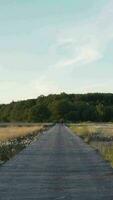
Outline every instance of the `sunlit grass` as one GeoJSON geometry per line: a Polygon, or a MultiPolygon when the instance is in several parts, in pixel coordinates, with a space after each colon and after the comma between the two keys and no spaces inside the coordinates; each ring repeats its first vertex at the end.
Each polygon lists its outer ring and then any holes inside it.
{"type": "Polygon", "coordinates": [[[73,131],[74,132],[83,139],[84,139],[84,141],[91,145],[93,148],[100,152],[104,159],[110,162],[113,168],[113,124],[111,123],[100,124],[98,123],[83,123],[81,124],[74,124],[70,126],[73,131]]]}
{"type": "Polygon", "coordinates": [[[32,142],[38,139],[38,135],[45,129],[44,125],[39,125],[33,126],[35,125],[23,126],[24,125],[20,126],[11,125],[4,127],[0,127],[0,164],[2,164],[18,153],[32,142]]]}
{"type": "Polygon", "coordinates": [[[28,135],[33,132],[36,131],[38,131],[42,129],[44,127],[40,125],[41,126],[33,126],[29,127],[25,126],[27,127],[22,126],[22,127],[11,126],[4,128],[0,128],[0,141],[4,141],[15,138],[20,137],[22,137],[28,135]]]}

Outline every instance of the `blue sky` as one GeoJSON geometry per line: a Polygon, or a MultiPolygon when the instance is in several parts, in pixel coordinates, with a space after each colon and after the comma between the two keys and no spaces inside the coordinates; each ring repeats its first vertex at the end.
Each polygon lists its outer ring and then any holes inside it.
{"type": "Polygon", "coordinates": [[[113,71],[113,0],[107,0],[52,0],[6,0],[2,1],[0,0],[0,103],[6,103],[15,100],[34,98],[42,94],[46,95],[50,93],[58,93],[62,92],[73,93],[102,92],[113,92],[113,81],[112,77],[113,71]]]}

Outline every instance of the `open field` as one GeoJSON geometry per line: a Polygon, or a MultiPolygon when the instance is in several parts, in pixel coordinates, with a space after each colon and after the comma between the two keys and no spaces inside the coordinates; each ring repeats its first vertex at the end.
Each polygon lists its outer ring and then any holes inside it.
{"type": "Polygon", "coordinates": [[[18,124],[11,124],[3,125],[3,123],[0,127],[0,164],[2,164],[18,153],[27,146],[33,141],[36,140],[40,133],[47,128],[47,125],[42,124],[35,125],[37,124],[27,124],[27,125],[22,124],[16,125],[18,124]]]}
{"type": "Polygon", "coordinates": [[[104,158],[106,160],[110,162],[113,168],[113,123],[81,123],[79,124],[74,124],[70,125],[71,129],[86,142],[91,145],[94,149],[100,152],[100,153],[104,158]]]}
{"type": "Polygon", "coordinates": [[[16,126],[12,126],[4,127],[0,128],[0,141],[4,141],[15,138],[20,137],[22,137],[32,133],[32,132],[41,130],[43,127],[42,125],[36,126],[37,125],[33,126],[29,126],[31,127],[25,126],[26,127],[22,126],[23,127],[16,126]]]}

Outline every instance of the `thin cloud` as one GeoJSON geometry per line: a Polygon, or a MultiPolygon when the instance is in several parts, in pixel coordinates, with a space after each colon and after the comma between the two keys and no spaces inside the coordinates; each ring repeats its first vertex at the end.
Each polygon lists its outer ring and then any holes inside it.
{"type": "Polygon", "coordinates": [[[61,57],[60,56],[60,61],[55,64],[55,68],[59,67],[62,68],[70,66],[76,67],[81,65],[82,66],[86,64],[93,63],[103,58],[107,47],[110,41],[113,40],[113,1],[109,1],[107,5],[103,7],[99,14],[94,19],[90,21],[90,19],[85,25],[84,23],[77,26],[76,25],[76,30],[73,26],[71,30],[65,30],[67,29],[60,31],[60,36],[58,36],[55,48],[57,53],[61,50],[61,48],[67,49],[66,55],[65,59],[61,57]],[[69,52],[69,56],[67,56],[68,54],[69,52]]]}
{"type": "Polygon", "coordinates": [[[92,62],[94,62],[102,58],[102,55],[95,49],[86,47],[82,47],[82,50],[78,53],[79,54],[74,57],[76,58],[71,58],[70,60],[70,58],[65,60],[65,61],[57,63],[55,66],[57,68],[61,68],[73,65],[75,66],[73,66],[75,69],[76,65],[75,67],[76,63],[78,67],[79,64],[79,66],[81,65],[88,64],[92,62]]]}

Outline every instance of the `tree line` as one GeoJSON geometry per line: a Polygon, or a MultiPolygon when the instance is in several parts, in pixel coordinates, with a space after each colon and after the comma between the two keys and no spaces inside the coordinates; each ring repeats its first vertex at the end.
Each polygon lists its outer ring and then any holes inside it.
{"type": "Polygon", "coordinates": [[[11,102],[10,104],[1,104],[0,107],[0,122],[56,122],[62,119],[67,122],[78,122],[87,121],[102,122],[106,122],[113,121],[113,94],[98,93],[82,94],[70,94],[62,93],[60,94],[53,94],[46,96],[39,96],[38,98],[15,102],[11,102]]]}

